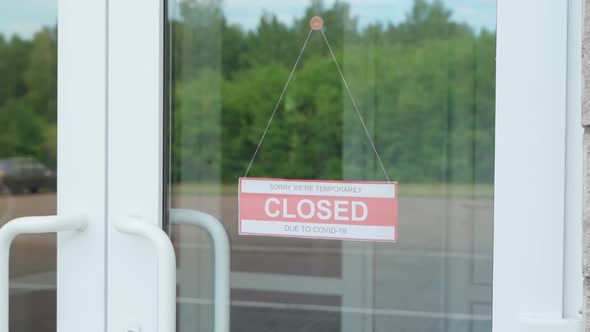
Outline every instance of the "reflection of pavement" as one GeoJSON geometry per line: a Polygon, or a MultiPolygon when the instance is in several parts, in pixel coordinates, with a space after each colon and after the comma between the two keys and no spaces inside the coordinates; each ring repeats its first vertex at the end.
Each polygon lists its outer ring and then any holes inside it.
{"type": "MultiPolygon", "coordinates": [[[[232,287],[232,322],[236,330],[314,331],[289,322],[314,320],[324,331],[471,331],[491,331],[491,285],[493,200],[487,199],[399,198],[399,243],[367,243],[244,236],[238,236],[237,197],[190,196],[186,195],[174,198],[174,207],[205,211],[221,219],[229,233],[232,244],[232,287]],[[238,280],[237,276],[251,281],[238,280]],[[273,330],[270,326],[281,327],[273,330]]],[[[211,327],[201,322],[210,320],[205,301],[211,296],[212,280],[206,271],[211,271],[209,241],[206,235],[188,226],[172,226],[179,261],[180,317],[180,327],[184,330],[211,327]]]]}
{"type": "MultiPolygon", "coordinates": [[[[44,235],[30,235],[17,237],[14,241],[11,250],[11,258],[10,273],[11,277],[22,276],[29,274],[33,274],[50,271],[55,271],[56,265],[56,236],[52,234],[44,235]]],[[[13,196],[14,206],[12,214],[0,221],[0,226],[12,219],[25,216],[46,215],[51,215],[56,213],[56,199],[54,194],[38,194],[34,195],[21,195],[13,196]]]]}
{"type": "Polygon", "coordinates": [[[0,221],[6,220],[12,216],[14,211],[14,200],[8,187],[0,183],[0,221]]]}
{"type": "MultiPolygon", "coordinates": [[[[232,331],[347,331],[344,325],[358,321],[366,327],[354,331],[388,331],[437,332],[490,331],[492,226],[493,200],[422,198],[400,198],[400,242],[393,244],[383,243],[377,244],[319,240],[287,239],[237,236],[237,202],[235,197],[182,196],[174,198],[175,207],[198,209],[221,217],[232,241],[232,269],[234,277],[232,295],[232,331]],[[341,293],[351,289],[366,301],[358,304],[339,295],[329,295],[332,288],[341,293]],[[361,273],[349,273],[350,266],[370,269],[361,273]],[[310,281],[317,281],[316,287],[310,287],[310,281]]],[[[51,235],[22,236],[15,240],[11,255],[11,332],[55,331],[55,237],[51,235]]],[[[212,288],[210,250],[207,236],[189,226],[173,226],[173,232],[179,258],[179,331],[194,331],[195,325],[205,331],[211,324],[210,300],[212,288]]],[[[55,214],[55,196],[50,194],[14,196],[15,208],[11,217],[55,214]]]]}
{"type": "Polygon", "coordinates": [[[15,277],[11,278],[10,285],[10,296],[16,296],[27,293],[41,291],[55,291],[56,287],[56,275],[55,271],[47,271],[49,272],[44,272],[32,274],[28,274],[24,276],[20,277],[15,277]]]}
{"type": "MultiPolygon", "coordinates": [[[[55,235],[29,235],[16,237],[11,248],[10,265],[10,332],[22,332],[39,331],[50,332],[55,331],[55,282],[56,260],[56,242],[55,235]]],[[[55,194],[49,193],[30,195],[18,195],[10,197],[0,197],[0,208],[7,206],[9,200],[12,208],[7,215],[0,210],[0,226],[10,220],[18,217],[36,215],[51,215],[56,213],[56,199],[55,194]]]]}

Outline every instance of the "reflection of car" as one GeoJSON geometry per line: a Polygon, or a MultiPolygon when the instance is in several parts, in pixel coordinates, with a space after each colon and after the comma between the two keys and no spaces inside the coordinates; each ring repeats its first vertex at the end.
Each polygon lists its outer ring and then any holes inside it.
{"type": "Polygon", "coordinates": [[[11,158],[7,159],[0,159],[0,184],[7,188],[13,193],[20,193],[27,192],[36,193],[42,190],[56,191],[56,174],[51,170],[37,160],[30,158],[11,158]]]}

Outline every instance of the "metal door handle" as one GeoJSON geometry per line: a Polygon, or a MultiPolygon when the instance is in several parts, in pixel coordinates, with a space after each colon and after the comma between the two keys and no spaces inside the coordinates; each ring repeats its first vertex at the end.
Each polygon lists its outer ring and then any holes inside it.
{"type": "Polygon", "coordinates": [[[170,214],[170,222],[173,224],[181,224],[197,226],[206,230],[211,237],[213,243],[214,251],[214,332],[229,332],[230,288],[230,248],[228,236],[223,226],[219,220],[209,214],[197,211],[181,209],[171,209],[170,214]]]}
{"type": "Polygon", "coordinates": [[[140,218],[130,217],[123,217],[116,222],[115,227],[120,232],[145,238],[152,243],[156,250],[157,254],[157,291],[158,295],[157,324],[157,332],[176,332],[176,259],[173,246],[167,234],[160,228],[152,224],[140,221],[140,218]]]}
{"type": "Polygon", "coordinates": [[[12,242],[16,236],[23,234],[31,234],[54,233],[65,231],[83,231],[87,224],[86,218],[81,216],[72,216],[68,217],[62,216],[42,216],[38,217],[25,217],[15,219],[5,224],[0,230],[0,328],[0,332],[9,332],[9,267],[10,249],[12,242]]]}

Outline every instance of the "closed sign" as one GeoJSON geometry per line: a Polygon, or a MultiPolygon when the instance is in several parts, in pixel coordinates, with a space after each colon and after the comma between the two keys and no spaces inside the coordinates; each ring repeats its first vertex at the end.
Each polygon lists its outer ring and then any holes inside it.
{"type": "Polygon", "coordinates": [[[384,182],[331,181],[271,179],[261,178],[239,178],[239,223],[241,235],[258,235],[292,237],[350,240],[387,241],[397,241],[397,183],[384,182]]]}

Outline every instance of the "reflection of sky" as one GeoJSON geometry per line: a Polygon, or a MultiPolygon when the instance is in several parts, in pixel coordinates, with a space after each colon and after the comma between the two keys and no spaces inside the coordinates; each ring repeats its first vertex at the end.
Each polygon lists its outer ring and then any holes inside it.
{"type": "Polygon", "coordinates": [[[57,7],[57,0],[0,0],[0,33],[7,35],[17,34],[23,37],[29,37],[43,26],[52,25],[56,25],[57,7]]]}
{"type": "MultiPolygon", "coordinates": [[[[17,34],[24,37],[29,37],[43,26],[56,24],[57,0],[0,0],[0,33],[7,35],[17,34]]],[[[224,0],[224,12],[230,22],[239,24],[245,28],[250,29],[254,28],[258,22],[262,13],[266,12],[275,14],[280,20],[286,23],[291,23],[294,18],[301,16],[309,2],[298,0],[224,0]]],[[[359,20],[361,26],[371,22],[399,22],[403,20],[410,9],[414,0],[346,0],[351,6],[351,11],[359,20]]],[[[484,27],[490,30],[495,30],[495,23],[496,5],[495,0],[443,0],[446,6],[453,11],[453,20],[460,22],[466,22],[478,29],[484,27]]],[[[325,0],[325,6],[330,6],[337,0],[325,0]]]]}
{"type": "MultiPolygon", "coordinates": [[[[236,0],[224,0],[224,12],[230,23],[238,23],[248,29],[254,28],[259,21],[261,14],[266,12],[275,14],[280,20],[286,23],[290,23],[296,18],[301,16],[309,2],[293,0],[258,0],[254,1],[236,0]],[[256,5],[252,5],[253,1],[256,5]]],[[[351,6],[351,13],[358,18],[361,26],[377,21],[384,22],[398,22],[403,21],[407,14],[411,10],[414,0],[346,0],[351,6]]],[[[465,22],[479,29],[484,27],[490,30],[495,30],[496,20],[496,0],[442,0],[446,7],[451,9],[453,13],[452,20],[459,22],[465,22]]],[[[324,0],[325,7],[330,7],[336,0],[324,0]]]]}

